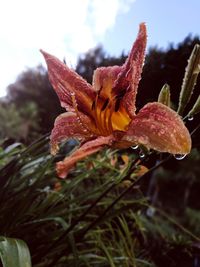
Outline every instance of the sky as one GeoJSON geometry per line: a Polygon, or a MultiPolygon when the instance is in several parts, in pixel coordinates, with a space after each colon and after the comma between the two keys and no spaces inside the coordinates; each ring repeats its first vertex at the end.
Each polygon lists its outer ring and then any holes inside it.
{"type": "Polygon", "coordinates": [[[56,56],[62,60],[65,58],[68,65],[75,67],[78,56],[101,43],[108,54],[118,56],[123,51],[128,53],[137,34],[139,22],[146,22],[148,33],[148,48],[155,45],[166,50],[170,43],[176,44],[182,41],[189,33],[200,36],[200,0],[169,0],[165,1],[155,0],[0,0],[0,68],[1,72],[0,79],[0,97],[6,95],[6,88],[9,84],[14,83],[18,75],[29,67],[34,67],[41,63],[45,66],[45,63],[38,49],[42,49],[56,56]]]}

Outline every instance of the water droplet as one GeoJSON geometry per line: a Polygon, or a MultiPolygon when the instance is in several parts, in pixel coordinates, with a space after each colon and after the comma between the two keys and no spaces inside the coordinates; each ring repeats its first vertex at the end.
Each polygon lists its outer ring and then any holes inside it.
{"type": "Polygon", "coordinates": [[[142,158],[144,158],[145,157],[145,153],[142,151],[139,152],[139,157],[142,158]]]}
{"type": "Polygon", "coordinates": [[[139,146],[137,145],[133,145],[135,146],[131,146],[131,147],[133,150],[137,150],[139,146]]]}
{"type": "Polygon", "coordinates": [[[51,188],[49,187],[51,186],[48,186],[44,187],[42,191],[48,193],[49,193],[51,188]]]}
{"type": "Polygon", "coordinates": [[[191,121],[195,118],[193,116],[189,115],[187,119],[189,120],[187,121],[191,121]]]}
{"type": "Polygon", "coordinates": [[[154,207],[149,207],[146,212],[146,215],[149,217],[153,217],[155,215],[155,211],[156,211],[154,207]]]}
{"type": "Polygon", "coordinates": [[[33,179],[29,179],[29,186],[30,186],[34,183],[33,179]]]}
{"type": "Polygon", "coordinates": [[[184,159],[186,156],[186,154],[176,154],[174,155],[175,159],[180,160],[184,159]]]}
{"type": "Polygon", "coordinates": [[[125,77],[128,78],[131,72],[131,69],[129,69],[126,74],[125,77]]]}

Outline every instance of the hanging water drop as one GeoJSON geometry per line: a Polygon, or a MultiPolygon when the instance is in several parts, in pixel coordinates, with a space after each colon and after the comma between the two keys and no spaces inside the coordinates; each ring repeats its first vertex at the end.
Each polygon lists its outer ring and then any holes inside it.
{"type": "Polygon", "coordinates": [[[33,179],[29,179],[29,181],[28,185],[30,186],[34,183],[33,179]]]}
{"type": "Polygon", "coordinates": [[[131,146],[131,147],[133,150],[137,150],[139,146],[137,145],[133,145],[135,146],[131,146]]]}
{"type": "Polygon", "coordinates": [[[189,120],[187,121],[191,121],[195,118],[193,116],[189,115],[187,119],[189,120]]]}
{"type": "Polygon", "coordinates": [[[149,207],[146,212],[146,215],[149,217],[153,217],[154,216],[156,211],[154,207],[149,207]]]}
{"type": "Polygon", "coordinates": [[[180,160],[184,159],[186,156],[186,154],[176,154],[174,155],[175,159],[180,160]]]}
{"type": "Polygon", "coordinates": [[[142,158],[146,157],[145,156],[145,153],[141,150],[139,153],[139,157],[142,158]]]}

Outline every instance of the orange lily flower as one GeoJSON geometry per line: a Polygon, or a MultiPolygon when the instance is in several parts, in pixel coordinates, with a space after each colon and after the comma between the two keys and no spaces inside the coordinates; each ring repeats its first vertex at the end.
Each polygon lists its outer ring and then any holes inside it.
{"type": "Polygon", "coordinates": [[[57,172],[60,177],[64,178],[77,161],[100,150],[106,146],[113,146],[116,148],[125,148],[133,145],[140,144],[161,152],[168,152],[174,154],[186,154],[190,152],[191,148],[191,140],[190,135],[179,115],[174,111],[168,107],[158,102],[148,103],[136,114],[135,102],[138,85],[141,75],[144,59],[146,44],[146,27],[143,22],[139,28],[139,32],[137,38],[125,63],[121,66],[100,67],[95,70],[93,78],[93,85],[89,84],[75,72],[55,57],[41,50],[45,58],[48,68],[49,79],[59,98],[62,107],[66,108],[67,112],[58,116],[51,134],[51,153],[56,154],[58,147],[58,143],[69,138],[76,138],[80,140],[80,147],[74,152],[62,161],[57,163],[57,172]]]}

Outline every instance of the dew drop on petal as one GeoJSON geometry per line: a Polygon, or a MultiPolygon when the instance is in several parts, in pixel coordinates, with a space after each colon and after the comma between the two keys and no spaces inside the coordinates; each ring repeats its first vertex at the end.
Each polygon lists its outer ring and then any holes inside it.
{"type": "Polygon", "coordinates": [[[129,69],[126,74],[125,77],[128,78],[131,72],[131,69],[129,69]]]}
{"type": "Polygon", "coordinates": [[[163,129],[161,129],[160,132],[161,135],[164,135],[165,134],[165,130],[163,129]]]}
{"type": "Polygon", "coordinates": [[[131,146],[131,147],[133,150],[137,150],[139,146],[137,145],[133,145],[135,146],[131,146]]]}
{"type": "Polygon", "coordinates": [[[176,154],[174,155],[175,159],[180,160],[184,159],[186,156],[186,154],[176,154]]]}
{"type": "Polygon", "coordinates": [[[189,115],[187,119],[189,120],[187,121],[191,121],[195,118],[193,116],[189,115]]]}

